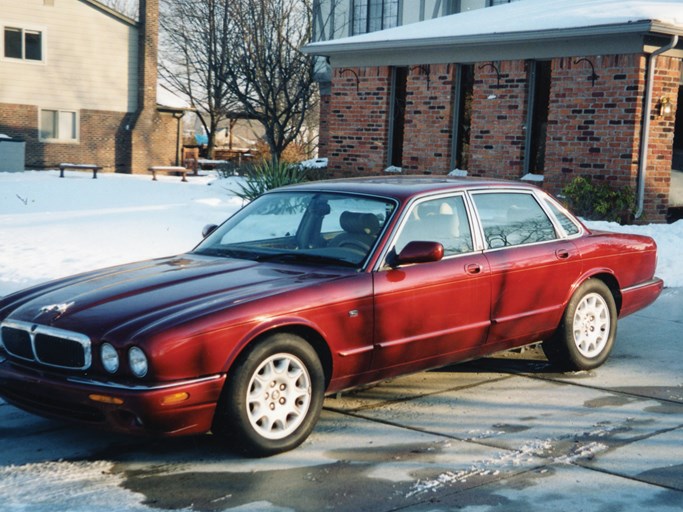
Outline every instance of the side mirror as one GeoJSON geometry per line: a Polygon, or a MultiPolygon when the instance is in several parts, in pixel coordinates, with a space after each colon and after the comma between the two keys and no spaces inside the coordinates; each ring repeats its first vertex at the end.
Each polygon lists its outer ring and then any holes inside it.
{"type": "Polygon", "coordinates": [[[395,266],[420,263],[436,262],[441,260],[444,255],[444,248],[442,244],[437,242],[418,241],[414,241],[407,244],[403,249],[396,257],[394,261],[395,266]]]}
{"type": "Polygon", "coordinates": [[[215,224],[209,224],[204,226],[202,230],[202,234],[203,238],[205,238],[209,235],[214,231],[215,231],[218,226],[215,224]]]}

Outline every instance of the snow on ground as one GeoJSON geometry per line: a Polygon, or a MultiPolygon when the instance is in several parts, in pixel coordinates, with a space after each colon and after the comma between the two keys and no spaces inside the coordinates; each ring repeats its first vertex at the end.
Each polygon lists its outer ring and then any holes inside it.
{"type": "Polygon", "coordinates": [[[64,179],[59,178],[57,171],[29,171],[21,173],[0,173],[0,296],[43,281],[96,268],[132,261],[175,254],[190,250],[201,240],[201,229],[206,224],[220,222],[238,209],[243,201],[230,192],[238,187],[240,177],[217,181],[212,177],[193,177],[185,184],[178,177],[164,176],[153,182],[149,176],[106,174],[99,174],[95,181],[88,172],[67,172],[64,179]]]}
{"type": "MultiPolygon", "coordinates": [[[[180,253],[191,249],[201,240],[201,228],[207,223],[218,223],[233,213],[243,204],[231,191],[239,188],[239,177],[219,180],[212,176],[191,177],[189,183],[182,183],[178,177],[162,176],[156,181],[145,175],[100,174],[95,181],[89,173],[74,171],[66,173],[66,178],[60,180],[57,171],[29,171],[20,173],[0,173],[0,296],[43,281],[105,266],[180,253]]],[[[671,225],[622,226],[601,222],[589,222],[589,226],[598,229],[646,234],[656,239],[659,249],[658,273],[670,288],[683,286],[683,265],[678,263],[683,247],[683,220],[671,225]]]]}

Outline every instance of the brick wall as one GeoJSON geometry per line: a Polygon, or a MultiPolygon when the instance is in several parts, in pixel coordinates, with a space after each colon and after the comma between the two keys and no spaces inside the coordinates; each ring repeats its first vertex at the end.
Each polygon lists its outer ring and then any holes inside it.
{"type": "Polygon", "coordinates": [[[515,179],[522,177],[523,171],[525,136],[524,126],[526,122],[527,76],[525,61],[505,61],[496,64],[500,77],[491,63],[477,63],[474,67],[474,83],[472,103],[472,114],[470,144],[469,174],[473,175],[515,179]]]}
{"type": "Polygon", "coordinates": [[[39,141],[38,115],[38,107],[30,105],[18,105],[0,104],[0,132],[26,141],[26,169],[56,168],[60,163],[92,163],[102,166],[104,171],[113,171],[126,169],[129,159],[129,154],[127,141],[128,135],[124,130],[129,117],[125,113],[85,110],[79,111],[79,141],[73,143],[45,142],[39,141]]]}
{"type": "Polygon", "coordinates": [[[450,171],[452,132],[453,101],[456,65],[433,65],[410,67],[407,83],[404,142],[403,151],[403,173],[425,173],[444,174],[450,171]]]}
{"type": "Polygon", "coordinates": [[[605,180],[618,187],[627,186],[635,188],[638,164],[638,152],[644,85],[644,57],[637,55],[590,57],[598,76],[594,84],[588,77],[593,73],[587,61],[578,62],[581,57],[553,59],[546,148],[545,185],[551,192],[558,193],[562,187],[577,176],[589,176],[596,180],[605,180]]]}
{"type": "Polygon", "coordinates": [[[327,154],[329,161],[328,169],[333,176],[353,176],[379,173],[386,167],[391,73],[389,67],[375,68],[333,69],[333,75],[329,119],[329,141],[327,145],[327,154]]]}

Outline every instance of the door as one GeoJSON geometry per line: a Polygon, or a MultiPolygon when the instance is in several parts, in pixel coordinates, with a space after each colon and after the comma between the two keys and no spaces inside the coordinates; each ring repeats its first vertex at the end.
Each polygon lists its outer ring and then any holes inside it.
{"type": "Polygon", "coordinates": [[[486,247],[485,254],[491,273],[491,326],[488,343],[499,348],[541,340],[533,338],[546,335],[557,327],[570,291],[580,274],[582,266],[577,248],[570,240],[559,237],[550,220],[531,192],[485,192],[472,195],[482,226],[486,247]]]}
{"type": "Polygon", "coordinates": [[[482,253],[473,251],[472,232],[463,197],[456,195],[426,200],[414,205],[404,218],[400,231],[394,242],[394,252],[399,253],[410,241],[423,241],[440,242],[444,247],[444,257],[441,261],[402,266],[397,268],[386,267],[374,273],[375,309],[375,346],[372,365],[382,375],[391,375],[403,372],[444,365],[479,354],[485,342],[489,325],[490,273],[486,259],[482,253]]]}

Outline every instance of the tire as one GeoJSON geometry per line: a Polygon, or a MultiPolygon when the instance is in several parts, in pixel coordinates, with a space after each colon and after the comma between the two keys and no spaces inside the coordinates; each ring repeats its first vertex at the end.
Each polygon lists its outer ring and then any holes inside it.
{"type": "Polygon", "coordinates": [[[549,361],[564,371],[576,371],[593,369],[603,364],[611,352],[615,341],[617,326],[617,313],[614,297],[605,283],[597,279],[590,279],[580,285],[570,300],[565,311],[560,325],[553,337],[543,342],[542,347],[549,361]]]}
{"type": "Polygon", "coordinates": [[[278,333],[259,341],[242,354],[230,372],[217,407],[212,431],[239,451],[250,456],[267,456],[293,449],[299,445],[307,438],[317,422],[321,411],[324,395],[324,372],[318,356],[313,347],[300,337],[285,333],[278,333]]]}

